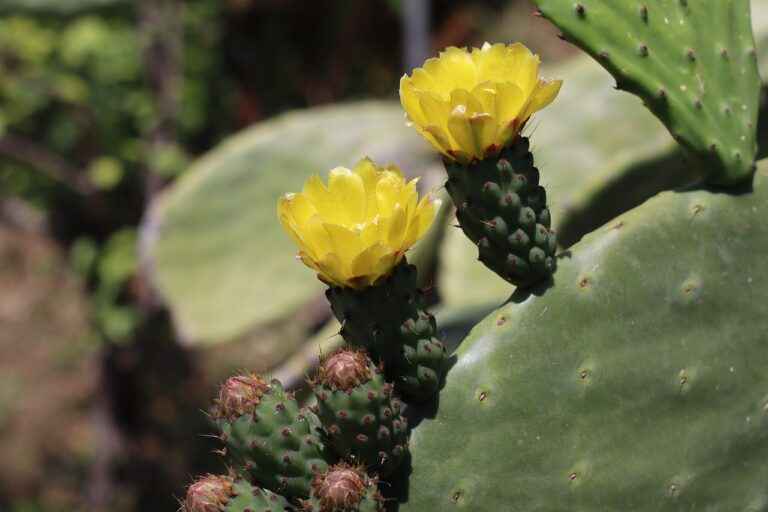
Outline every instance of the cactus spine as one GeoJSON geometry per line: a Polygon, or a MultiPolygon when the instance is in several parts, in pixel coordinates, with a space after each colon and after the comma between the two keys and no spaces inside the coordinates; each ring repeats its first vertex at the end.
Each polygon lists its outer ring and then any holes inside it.
{"type": "Polygon", "coordinates": [[[268,489],[282,494],[289,498],[305,498],[309,496],[311,480],[315,472],[324,470],[327,466],[324,456],[324,447],[315,430],[317,420],[309,410],[301,409],[292,394],[285,392],[277,379],[269,383],[256,375],[244,375],[230,378],[222,385],[214,412],[216,420],[229,453],[241,469],[249,473],[257,483],[268,489]]]}
{"type": "Polygon", "coordinates": [[[376,362],[383,362],[388,380],[394,381],[397,389],[410,400],[422,401],[433,397],[439,388],[445,369],[446,350],[444,345],[436,336],[436,324],[433,316],[426,311],[422,293],[417,286],[417,268],[403,260],[384,280],[372,286],[359,290],[341,287],[330,287],[326,293],[334,314],[342,325],[341,334],[348,344],[365,348],[376,362]]]}
{"type": "Polygon", "coordinates": [[[480,261],[504,279],[517,286],[528,286],[550,277],[556,268],[555,252],[557,244],[555,234],[550,230],[551,219],[546,200],[546,191],[539,183],[539,171],[534,165],[527,137],[517,137],[510,145],[502,150],[498,156],[466,164],[446,160],[445,165],[448,175],[446,188],[457,208],[457,219],[464,232],[478,247],[480,261]]]}
{"type": "Polygon", "coordinates": [[[356,461],[381,476],[387,476],[401,463],[407,451],[407,421],[401,416],[401,404],[393,395],[393,386],[385,381],[382,373],[364,352],[352,349],[342,349],[322,361],[317,380],[314,384],[314,394],[317,399],[317,411],[326,433],[328,445],[343,459],[356,461]]]}

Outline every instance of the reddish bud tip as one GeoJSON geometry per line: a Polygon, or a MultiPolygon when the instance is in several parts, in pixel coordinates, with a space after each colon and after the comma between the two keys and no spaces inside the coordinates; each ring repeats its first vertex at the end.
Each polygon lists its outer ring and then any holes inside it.
{"type": "Polygon", "coordinates": [[[322,512],[330,512],[340,510],[354,510],[363,498],[367,489],[376,484],[365,473],[361,468],[341,463],[332,467],[325,473],[316,475],[312,483],[313,495],[319,499],[322,512]]]}
{"type": "Polygon", "coordinates": [[[222,512],[233,495],[233,480],[225,476],[208,475],[201,478],[189,486],[183,506],[184,512],[222,512]]]}
{"type": "Polygon", "coordinates": [[[226,380],[219,390],[219,395],[215,405],[214,414],[217,418],[226,418],[231,420],[248,413],[253,413],[261,398],[271,387],[259,376],[255,374],[250,374],[232,377],[226,380]]]}
{"type": "Polygon", "coordinates": [[[348,391],[358,386],[371,380],[373,373],[372,369],[373,365],[369,357],[363,352],[358,350],[343,348],[325,359],[322,363],[319,369],[319,380],[322,384],[337,390],[348,391]]]}

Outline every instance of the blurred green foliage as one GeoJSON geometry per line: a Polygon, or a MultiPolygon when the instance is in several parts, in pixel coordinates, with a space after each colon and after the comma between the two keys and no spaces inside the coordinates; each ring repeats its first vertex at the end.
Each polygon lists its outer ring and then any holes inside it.
{"type": "Polygon", "coordinates": [[[126,3],[113,1],[30,1],[1,3],[0,13],[14,8],[11,15],[0,17],[0,140],[5,141],[0,152],[0,187],[5,195],[21,197],[53,217],[52,227],[66,240],[72,240],[72,260],[93,290],[95,325],[107,340],[127,339],[139,316],[124,288],[136,270],[135,225],[143,214],[143,177],[148,170],[168,180],[183,171],[200,141],[212,139],[229,126],[227,84],[221,73],[221,4],[214,0],[183,2],[183,85],[178,93],[179,115],[175,122],[179,142],[157,147],[148,144],[148,135],[158,122],[156,94],[147,79],[144,52],[147,42],[137,19],[139,13],[127,8],[94,13],[90,8],[126,3]],[[101,215],[106,203],[113,207],[107,215],[101,215]],[[65,12],[71,16],[50,16],[65,12]]]}

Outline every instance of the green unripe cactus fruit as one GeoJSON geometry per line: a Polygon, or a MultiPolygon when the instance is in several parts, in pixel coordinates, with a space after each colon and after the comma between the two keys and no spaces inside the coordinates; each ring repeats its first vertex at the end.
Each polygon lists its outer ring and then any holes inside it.
{"type": "Polygon", "coordinates": [[[243,375],[228,379],[221,387],[214,414],[228,452],[239,468],[248,472],[259,485],[290,498],[306,498],[309,494],[312,477],[315,472],[324,470],[327,466],[324,456],[324,448],[316,431],[317,419],[311,411],[300,408],[292,394],[285,392],[277,380],[267,383],[257,375],[243,375]]]}
{"type": "Polygon", "coordinates": [[[377,490],[377,480],[368,476],[362,468],[345,464],[340,464],[332,467],[327,471],[318,473],[312,483],[312,498],[303,502],[303,509],[307,512],[384,512],[383,500],[377,490]]]}
{"type": "Polygon", "coordinates": [[[397,390],[411,400],[422,401],[431,398],[439,389],[445,369],[446,351],[444,344],[436,338],[436,326],[434,317],[425,310],[422,293],[417,286],[417,268],[403,260],[385,280],[370,287],[359,290],[340,287],[330,287],[326,293],[334,314],[342,325],[341,334],[348,344],[365,348],[376,362],[383,362],[388,380],[395,382],[397,390]]]}
{"type": "Polygon", "coordinates": [[[183,512],[289,512],[295,510],[285,498],[267,490],[256,487],[241,479],[236,480],[229,476],[208,475],[199,479],[189,486],[183,505],[183,512]]]}
{"type": "Polygon", "coordinates": [[[588,52],[616,78],[617,87],[640,96],[648,107],[666,126],[675,138],[694,158],[702,176],[711,183],[727,185],[746,181],[752,175],[757,148],[756,139],[760,83],[748,0],[534,0],[541,12],[563,31],[565,38],[588,52]]]}
{"type": "Polygon", "coordinates": [[[320,366],[317,380],[314,384],[314,393],[317,400],[317,412],[327,436],[327,443],[344,460],[354,460],[383,477],[391,473],[402,461],[407,451],[407,421],[401,416],[401,404],[393,395],[393,386],[385,381],[381,372],[363,351],[344,348],[324,360],[320,366]]]}
{"type": "Polygon", "coordinates": [[[424,419],[410,434],[411,470],[407,503],[400,505],[400,512],[452,510],[481,511],[594,512],[768,511],[768,272],[765,265],[768,242],[768,161],[760,164],[752,189],[733,194],[703,190],[664,192],[585,237],[560,262],[557,278],[546,294],[519,294],[475,327],[460,348],[440,396],[440,407],[434,419],[424,419]]]}
{"type": "Polygon", "coordinates": [[[445,166],[448,173],[446,188],[457,208],[457,219],[464,232],[478,247],[480,261],[504,279],[517,286],[529,286],[550,277],[556,268],[555,252],[557,243],[555,234],[550,230],[551,220],[546,199],[546,191],[539,183],[539,171],[534,165],[527,137],[518,137],[496,157],[489,158],[466,165],[455,162],[446,161],[445,166]]]}

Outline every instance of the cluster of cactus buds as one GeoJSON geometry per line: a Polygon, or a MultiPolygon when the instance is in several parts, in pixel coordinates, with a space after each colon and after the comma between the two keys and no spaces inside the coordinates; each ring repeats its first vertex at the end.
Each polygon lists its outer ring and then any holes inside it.
{"type": "Polygon", "coordinates": [[[378,489],[379,477],[387,477],[400,466],[408,452],[408,424],[403,415],[403,405],[395,393],[394,385],[386,380],[381,364],[377,365],[363,349],[344,347],[323,359],[314,378],[310,379],[314,399],[302,407],[291,392],[286,391],[278,380],[268,381],[256,374],[241,374],[228,379],[221,385],[212,412],[232,474],[204,476],[189,486],[184,505],[185,512],[274,512],[295,511],[318,512],[379,512],[385,509],[378,489]]]}

